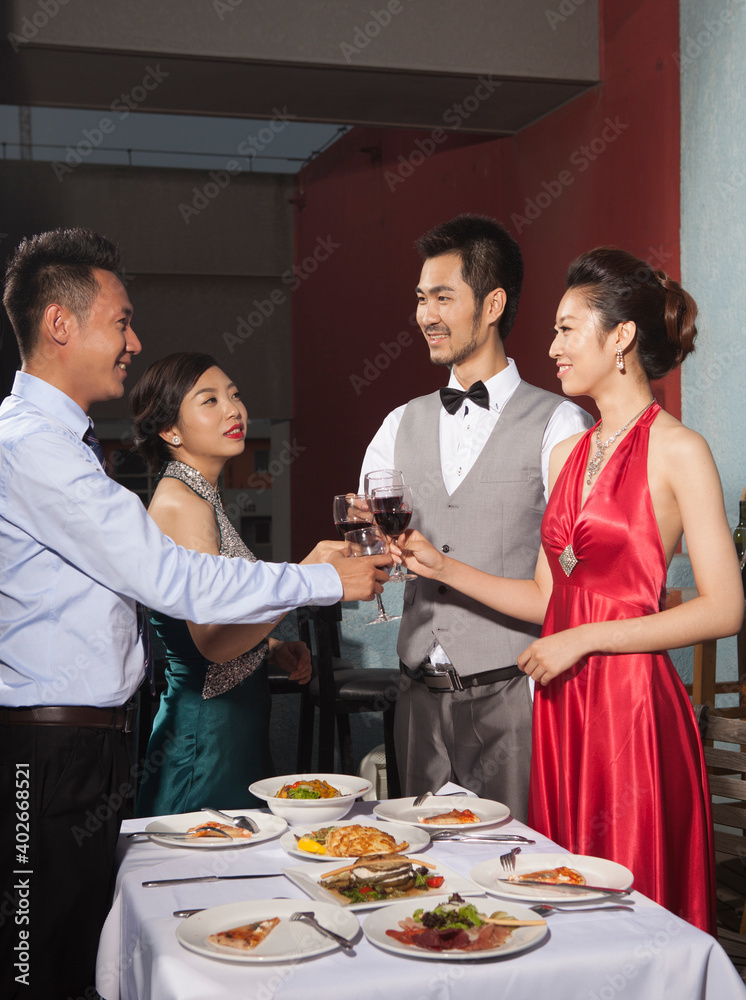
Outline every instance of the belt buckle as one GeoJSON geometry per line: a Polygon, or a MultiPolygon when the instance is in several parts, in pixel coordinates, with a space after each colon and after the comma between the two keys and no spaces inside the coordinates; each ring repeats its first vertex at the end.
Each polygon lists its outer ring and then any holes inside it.
{"type": "Polygon", "coordinates": [[[440,678],[445,679],[449,682],[449,688],[440,688],[440,690],[457,691],[463,691],[464,689],[460,676],[453,666],[454,665],[441,663],[435,664],[430,663],[431,669],[427,672],[431,676],[436,676],[440,678]]]}

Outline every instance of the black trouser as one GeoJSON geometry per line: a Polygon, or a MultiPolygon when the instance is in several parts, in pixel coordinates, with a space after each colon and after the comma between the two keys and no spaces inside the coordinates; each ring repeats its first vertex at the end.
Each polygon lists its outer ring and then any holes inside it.
{"type": "Polygon", "coordinates": [[[28,1000],[89,1000],[97,995],[93,987],[99,935],[108,910],[114,854],[129,782],[130,736],[115,730],[51,726],[0,725],[0,996],[28,1000]]]}

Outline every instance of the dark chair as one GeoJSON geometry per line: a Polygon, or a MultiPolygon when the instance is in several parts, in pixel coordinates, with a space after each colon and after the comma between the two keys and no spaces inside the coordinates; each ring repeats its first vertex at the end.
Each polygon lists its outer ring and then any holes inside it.
{"type": "MultiPolygon", "coordinates": [[[[298,739],[296,751],[296,773],[310,772],[314,720],[314,704],[309,694],[309,684],[302,685],[290,679],[286,673],[270,662],[268,669],[270,691],[273,697],[277,695],[296,695],[300,696],[298,723],[298,739]]],[[[302,609],[296,613],[300,616],[306,609],[302,609]]]]}
{"type": "Polygon", "coordinates": [[[731,900],[738,900],[737,907],[741,908],[746,889],[746,872],[743,861],[746,851],[746,755],[746,721],[717,716],[706,705],[695,705],[694,709],[704,746],[704,752],[712,798],[713,821],[715,825],[714,842],[717,863],[716,867],[718,895],[718,939],[736,965],[742,967],[746,964],[746,906],[740,914],[731,904],[731,900]],[[726,832],[723,827],[739,832],[726,832]]]}
{"type": "MultiPolygon", "coordinates": [[[[314,677],[308,686],[311,705],[319,708],[318,767],[320,772],[334,772],[335,727],[338,736],[342,773],[354,774],[351,743],[350,714],[364,712],[382,712],[389,798],[395,798],[401,795],[394,747],[393,730],[394,711],[399,687],[399,669],[360,668],[340,658],[339,626],[342,620],[342,605],[338,604],[328,607],[313,606],[299,610],[299,634],[312,650],[314,665],[314,677]]],[[[304,754],[310,762],[314,733],[305,732],[304,754]]]]}

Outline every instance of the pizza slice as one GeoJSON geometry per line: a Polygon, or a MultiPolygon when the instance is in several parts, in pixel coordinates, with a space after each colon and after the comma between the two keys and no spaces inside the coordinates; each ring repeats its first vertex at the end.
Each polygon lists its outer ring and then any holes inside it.
{"type": "Polygon", "coordinates": [[[537,882],[541,882],[549,884],[561,884],[586,885],[586,880],[582,874],[578,871],[565,866],[561,866],[554,869],[522,873],[509,876],[509,881],[518,882],[528,881],[537,882]]]}
{"type": "Polygon", "coordinates": [[[481,822],[481,819],[469,809],[458,810],[454,809],[449,812],[419,819],[422,824],[444,825],[474,823],[481,822]]]}
{"type": "Polygon", "coordinates": [[[210,935],[207,939],[208,944],[246,951],[253,951],[281,921],[277,917],[243,925],[210,935]]]}

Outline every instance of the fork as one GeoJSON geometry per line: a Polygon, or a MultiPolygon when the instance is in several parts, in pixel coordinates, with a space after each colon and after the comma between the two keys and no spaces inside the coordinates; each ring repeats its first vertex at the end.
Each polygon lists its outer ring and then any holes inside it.
{"type": "Polygon", "coordinates": [[[515,847],[509,852],[500,856],[501,867],[508,872],[515,872],[515,858],[517,854],[521,853],[521,847],[515,847]]]}
{"type": "Polygon", "coordinates": [[[541,917],[545,918],[554,913],[563,913],[601,911],[610,911],[623,910],[633,912],[633,907],[628,905],[618,905],[583,907],[579,908],[561,907],[539,904],[529,907],[541,917]]]}
{"type": "Polygon", "coordinates": [[[352,942],[330,930],[318,922],[313,912],[308,911],[302,912],[294,912],[290,918],[290,922],[303,922],[308,924],[323,934],[334,940],[343,948],[347,950],[352,950],[354,946],[352,942]]]}
{"type": "Polygon", "coordinates": [[[428,798],[433,796],[435,794],[431,791],[426,791],[415,798],[412,804],[412,808],[417,808],[421,806],[428,798]]]}
{"type": "Polygon", "coordinates": [[[160,836],[165,838],[182,839],[191,839],[194,834],[205,831],[209,831],[214,835],[223,837],[228,839],[232,839],[228,833],[208,825],[195,828],[190,834],[183,832],[155,831],[137,831],[127,834],[128,839],[139,837],[147,837],[160,836]]]}

